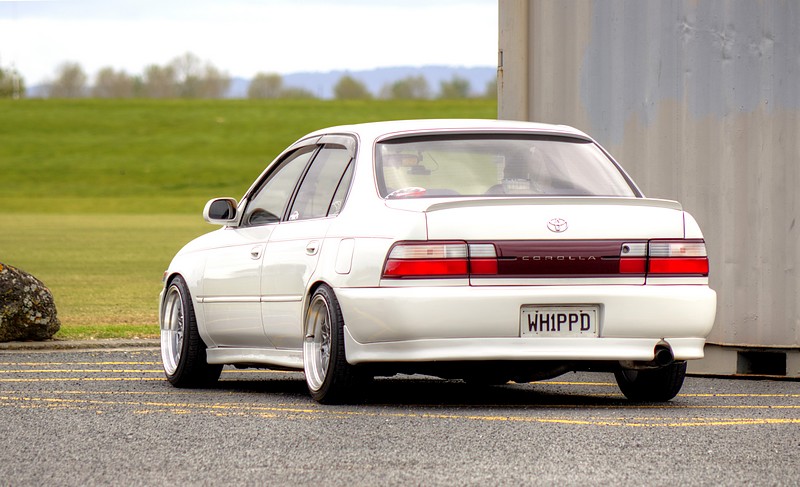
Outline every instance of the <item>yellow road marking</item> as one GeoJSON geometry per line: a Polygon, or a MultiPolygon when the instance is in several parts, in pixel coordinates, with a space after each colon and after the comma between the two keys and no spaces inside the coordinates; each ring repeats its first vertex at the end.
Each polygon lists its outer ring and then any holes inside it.
{"type": "Polygon", "coordinates": [[[128,369],[30,369],[28,370],[0,370],[0,374],[23,373],[23,374],[46,373],[163,373],[163,370],[128,369]]]}
{"type": "MultiPolygon", "coordinates": [[[[164,369],[149,370],[151,369],[20,369],[18,370],[0,370],[0,374],[16,374],[61,373],[164,373],[164,369]]],[[[286,371],[264,370],[240,370],[223,370],[222,373],[286,373],[286,371]]]]}
{"type": "Polygon", "coordinates": [[[276,418],[279,413],[288,414],[299,414],[318,417],[381,417],[481,421],[556,424],[584,426],[629,427],[649,428],[660,427],[683,427],[800,424],[800,418],[639,418],[593,417],[578,419],[559,417],[549,418],[522,416],[455,414],[417,413],[385,413],[370,411],[337,411],[328,409],[280,406],[262,406],[232,403],[220,404],[209,404],[180,402],[126,401],[0,396],[0,405],[17,405],[23,407],[47,407],[85,409],[107,406],[133,406],[135,414],[145,414],[157,412],[147,408],[153,408],[174,414],[210,413],[217,415],[253,416],[267,418],[276,418]]]}
{"type": "Polygon", "coordinates": [[[45,382],[90,381],[165,381],[163,377],[154,378],[134,377],[117,377],[95,378],[86,378],[78,377],[76,378],[0,378],[0,383],[13,382],[45,382]]]}
{"type": "Polygon", "coordinates": [[[162,363],[158,361],[147,362],[133,361],[114,361],[110,362],[0,362],[0,366],[53,366],[76,365],[84,366],[85,365],[159,365],[162,363]]]}

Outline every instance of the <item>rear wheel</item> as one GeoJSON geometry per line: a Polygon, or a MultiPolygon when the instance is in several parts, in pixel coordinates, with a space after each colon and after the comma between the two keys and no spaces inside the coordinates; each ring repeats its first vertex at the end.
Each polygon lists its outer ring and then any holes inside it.
{"type": "Polygon", "coordinates": [[[161,331],[161,354],[166,377],[173,386],[180,387],[200,387],[210,385],[217,381],[221,373],[222,365],[216,365],[208,364],[206,360],[206,346],[199,334],[190,294],[185,282],[181,277],[177,277],[171,281],[166,291],[162,308],[161,331]]]}
{"type": "Polygon", "coordinates": [[[685,361],[679,361],[663,367],[652,369],[631,369],[621,368],[615,371],[615,377],[618,385],[623,394],[630,400],[648,402],[658,402],[669,401],[677,395],[683,384],[685,377],[687,365],[685,361]]]}
{"type": "Polygon", "coordinates": [[[313,293],[306,316],[303,355],[304,371],[309,392],[316,401],[325,404],[347,403],[354,399],[359,386],[369,378],[361,376],[346,360],[344,341],[344,322],[338,302],[332,289],[323,284],[313,293]]]}

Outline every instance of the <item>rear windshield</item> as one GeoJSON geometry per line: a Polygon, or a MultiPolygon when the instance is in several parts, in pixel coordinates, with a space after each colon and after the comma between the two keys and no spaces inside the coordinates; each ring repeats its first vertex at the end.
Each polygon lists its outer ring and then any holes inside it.
{"type": "Polygon", "coordinates": [[[610,196],[633,197],[636,193],[619,169],[596,144],[578,138],[492,134],[493,135],[427,136],[407,137],[383,141],[376,145],[376,171],[380,195],[387,198],[478,196],[610,196]]]}

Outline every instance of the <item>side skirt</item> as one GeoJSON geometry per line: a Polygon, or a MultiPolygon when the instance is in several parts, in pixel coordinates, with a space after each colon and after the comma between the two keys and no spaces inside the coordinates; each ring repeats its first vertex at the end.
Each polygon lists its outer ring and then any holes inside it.
{"type": "Polygon", "coordinates": [[[207,348],[207,362],[210,364],[253,364],[278,367],[284,369],[303,370],[302,350],[250,348],[207,348]]]}

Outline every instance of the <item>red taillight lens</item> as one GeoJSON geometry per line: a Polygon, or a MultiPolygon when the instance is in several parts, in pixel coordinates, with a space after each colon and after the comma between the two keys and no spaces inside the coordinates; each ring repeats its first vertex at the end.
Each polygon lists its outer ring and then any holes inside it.
{"type": "Polygon", "coordinates": [[[498,265],[496,259],[470,259],[470,273],[477,275],[494,275],[498,273],[498,265]]]}
{"type": "Polygon", "coordinates": [[[647,260],[645,257],[638,257],[634,258],[621,258],[619,263],[620,265],[619,270],[621,274],[643,274],[646,272],[647,260]]]}
{"type": "Polygon", "coordinates": [[[402,260],[391,259],[387,261],[384,270],[384,277],[417,277],[456,276],[464,276],[468,274],[466,259],[436,259],[402,260]]]}
{"type": "Polygon", "coordinates": [[[709,271],[708,258],[652,258],[649,263],[649,274],[691,274],[708,275],[709,271]]]}
{"type": "Polygon", "coordinates": [[[497,260],[494,245],[490,244],[467,244],[463,242],[399,242],[391,250],[384,266],[383,278],[411,278],[466,277],[471,274],[482,275],[497,274],[497,260]]]}

